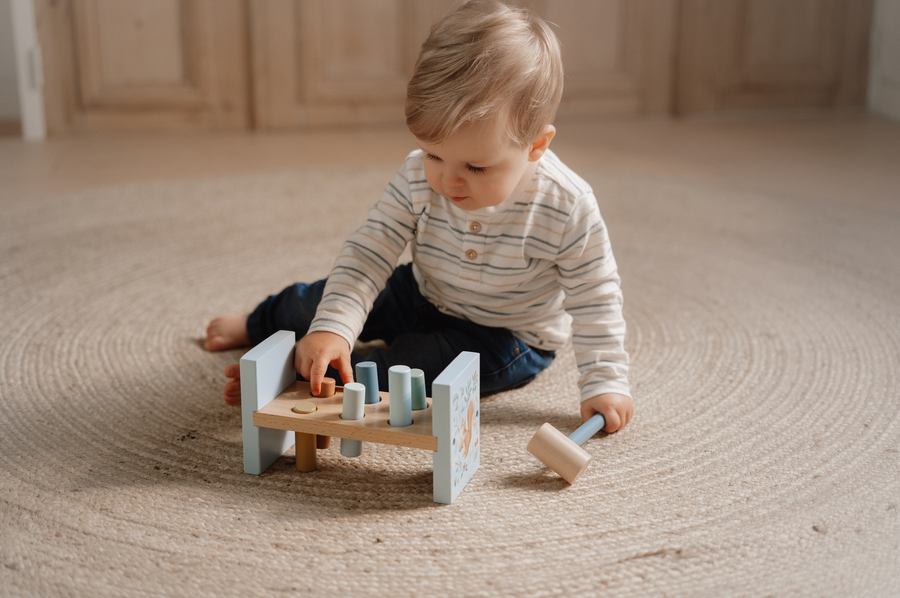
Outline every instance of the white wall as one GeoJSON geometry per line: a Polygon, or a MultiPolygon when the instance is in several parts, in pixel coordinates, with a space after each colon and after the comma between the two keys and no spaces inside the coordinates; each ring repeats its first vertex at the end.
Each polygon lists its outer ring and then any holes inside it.
{"type": "Polygon", "coordinates": [[[12,29],[11,0],[0,0],[0,120],[19,120],[20,116],[19,97],[18,98],[15,54],[12,29]]]}
{"type": "Polygon", "coordinates": [[[868,107],[871,112],[893,119],[900,122],[900,0],[875,0],[870,58],[868,94],[868,107]]]}

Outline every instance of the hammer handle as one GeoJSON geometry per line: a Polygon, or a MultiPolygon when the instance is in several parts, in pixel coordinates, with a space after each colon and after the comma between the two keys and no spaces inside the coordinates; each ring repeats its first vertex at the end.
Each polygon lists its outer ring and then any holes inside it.
{"type": "Polygon", "coordinates": [[[605,426],[605,419],[603,415],[599,413],[597,413],[572,433],[568,438],[580,446],[605,426]]]}

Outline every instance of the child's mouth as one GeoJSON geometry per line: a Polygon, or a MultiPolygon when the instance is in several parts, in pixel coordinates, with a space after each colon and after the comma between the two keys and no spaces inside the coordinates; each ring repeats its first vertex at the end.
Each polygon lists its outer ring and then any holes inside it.
{"type": "Polygon", "coordinates": [[[460,202],[468,198],[467,197],[467,196],[458,197],[456,196],[450,196],[450,199],[454,202],[460,202]]]}

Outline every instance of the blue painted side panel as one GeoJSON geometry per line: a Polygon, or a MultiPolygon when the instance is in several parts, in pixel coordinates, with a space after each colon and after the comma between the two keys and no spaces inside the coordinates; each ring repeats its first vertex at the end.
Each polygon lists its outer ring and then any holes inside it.
{"type": "Polygon", "coordinates": [[[480,464],[480,357],[477,353],[463,352],[437,377],[432,386],[433,399],[432,410],[433,435],[438,438],[438,451],[433,453],[434,484],[434,502],[451,504],[476,472],[480,464]]]}
{"type": "Polygon", "coordinates": [[[244,465],[245,473],[259,475],[267,469],[294,444],[294,432],[262,428],[253,425],[253,413],[263,408],[296,380],[294,365],[294,355],[295,335],[293,331],[279,331],[249,351],[240,361],[242,426],[244,465]]]}

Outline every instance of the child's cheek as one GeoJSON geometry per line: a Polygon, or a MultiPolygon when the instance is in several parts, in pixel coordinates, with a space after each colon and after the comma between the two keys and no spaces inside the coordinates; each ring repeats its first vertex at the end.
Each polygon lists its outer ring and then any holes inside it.
{"type": "Polygon", "coordinates": [[[432,190],[436,193],[441,194],[442,190],[439,184],[439,177],[436,176],[433,168],[426,168],[425,174],[426,176],[426,180],[432,190]]]}

